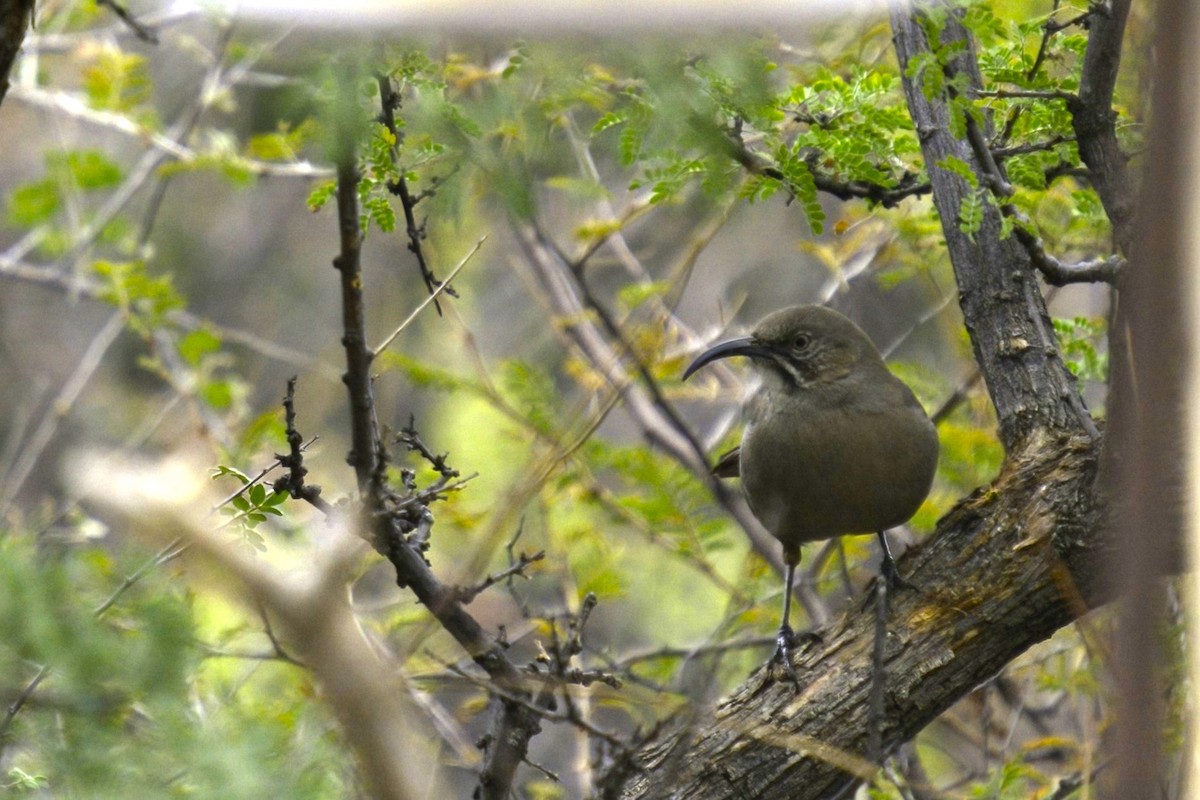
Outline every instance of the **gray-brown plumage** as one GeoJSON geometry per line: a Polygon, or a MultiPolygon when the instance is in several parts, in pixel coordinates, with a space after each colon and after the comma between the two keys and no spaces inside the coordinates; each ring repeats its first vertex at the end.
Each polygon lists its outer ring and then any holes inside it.
{"type": "Polygon", "coordinates": [[[741,447],[718,460],[717,475],[741,475],[743,492],[757,519],[781,542],[788,569],[784,614],[780,642],[785,657],[790,633],[788,614],[794,568],[799,562],[801,544],[848,534],[876,532],[884,548],[883,573],[890,582],[898,578],[882,531],[908,521],[928,494],[939,454],[936,430],[909,388],[891,373],[873,344],[860,328],[841,314],[819,306],[805,305],[778,311],[764,318],[749,336],[719,343],[699,356],[684,373],[684,379],[715,359],[747,355],[762,376],[762,385],[745,404],[746,425],[741,447]]]}

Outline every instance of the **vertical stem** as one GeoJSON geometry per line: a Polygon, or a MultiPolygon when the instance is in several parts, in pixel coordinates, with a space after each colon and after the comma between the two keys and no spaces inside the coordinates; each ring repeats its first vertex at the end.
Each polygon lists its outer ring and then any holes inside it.
{"type": "Polygon", "coordinates": [[[1193,93],[1198,66],[1192,38],[1200,18],[1192,0],[1160,0],[1156,9],[1155,74],[1145,168],[1127,268],[1122,276],[1112,332],[1112,371],[1109,399],[1109,438],[1102,467],[1112,504],[1112,524],[1119,548],[1108,572],[1111,583],[1123,597],[1118,624],[1114,672],[1118,681],[1117,773],[1110,797],[1160,795],[1165,784],[1164,675],[1163,624],[1166,620],[1165,587],[1160,576],[1179,572],[1183,533],[1183,503],[1196,489],[1181,482],[1180,466],[1184,461],[1184,410],[1197,402],[1186,390],[1182,366],[1195,356],[1195,318],[1188,315],[1183,298],[1196,253],[1187,251],[1195,221],[1186,214],[1195,196],[1196,167],[1192,150],[1200,124],[1188,99],[1193,93]]]}

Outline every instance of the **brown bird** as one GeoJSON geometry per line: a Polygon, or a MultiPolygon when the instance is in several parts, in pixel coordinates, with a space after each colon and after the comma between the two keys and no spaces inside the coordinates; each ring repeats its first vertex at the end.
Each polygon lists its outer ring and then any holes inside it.
{"type": "Polygon", "coordinates": [[[908,386],[892,374],[872,342],[858,326],[840,313],[813,304],[780,310],[765,317],[748,336],[719,343],[698,356],[683,374],[684,381],[704,365],[721,358],[746,355],[762,377],[762,385],[744,404],[745,427],[740,448],[722,457],[713,471],[722,476],[740,475],[744,494],[754,515],[781,544],[787,569],[783,617],[775,656],[791,673],[790,646],[795,638],[788,624],[792,586],[802,544],[848,534],[876,533],[884,551],[881,572],[889,585],[900,580],[883,531],[908,521],[928,495],[938,458],[938,437],[934,426],[908,386]]]}

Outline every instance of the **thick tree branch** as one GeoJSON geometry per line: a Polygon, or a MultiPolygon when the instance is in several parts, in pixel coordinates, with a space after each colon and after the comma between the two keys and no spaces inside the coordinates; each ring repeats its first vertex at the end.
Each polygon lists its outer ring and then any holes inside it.
{"type": "MultiPolygon", "coordinates": [[[[1061,359],[1043,299],[1033,278],[1029,254],[1015,237],[1003,237],[1000,209],[985,203],[980,228],[972,234],[959,229],[959,210],[974,189],[951,171],[931,165],[934,198],[954,268],[964,320],[997,413],[1002,444],[1009,450],[1038,428],[1091,432],[1095,428],[1082,402],[1074,379],[1061,359]]],[[[944,98],[926,98],[918,77],[904,77],[904,86],[926,164],[935,165],[951,157],[969,164],[984,186],[989,173],[967,138],[957,139],[951,134],[950,109],[944,98]]],[[[966,75],[973,89],[982,84],[970,39],[954,14],[948,13],[942,43],[959,42],[963,47],[944,68],[955,75],[966,75]]],[[[893,12],[895,39],[902,70],[915,58],[931,51],[922,26],[913,18],[893,12]]]]}

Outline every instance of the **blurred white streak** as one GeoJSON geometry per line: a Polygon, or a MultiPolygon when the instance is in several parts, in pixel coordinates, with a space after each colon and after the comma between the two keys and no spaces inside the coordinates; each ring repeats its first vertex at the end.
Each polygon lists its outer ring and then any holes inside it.
{"type": "Polygon", "coordinates": [[[243,0],[229,5],[229,11],[243,17],[265,21],[284,19],[304,25],[334,28],[361,27],[406,28],[417,34],[421,29],[518,32],[566,30],[583,30],[599,33],[640,31],[649,28],[673,29],[705,27],[740,27],[809,21],[853,14],[883,13],[888,4],[885,0],[752,0],[734,3],[723,0],[643,0],[639,2],[613,2],[602,0],[516,0],[494,3],[475,0],[352,0],[334,3],[329,0],[243,0]]]}

